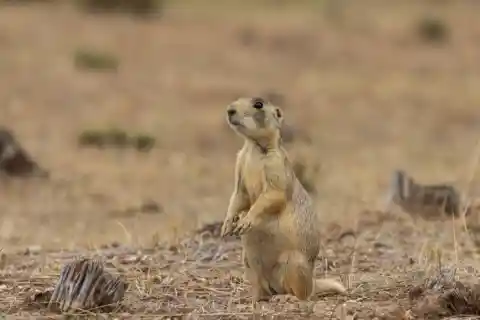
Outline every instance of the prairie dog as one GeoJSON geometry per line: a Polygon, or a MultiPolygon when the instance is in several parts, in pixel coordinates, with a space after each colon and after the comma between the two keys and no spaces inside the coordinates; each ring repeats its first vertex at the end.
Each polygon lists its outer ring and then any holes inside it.
{"type": "Polygon", "coordinates": [[[389,193],[389,200],[400,207],[406,212],[412,214],[417,214],[426,219],[437,219],[443,216],[452,216],[456,217],[460,216],[462,208],[460,196],[458,192],[453,186],[445,184],[439,184],[423,185],[418,183],[403,170],[395,170],[392,174],[389,193]]]}
{"type": "Polygon", "coordinates": [[[283,110],[260,98],[240,98],[229,105],[227,109],[227,121],[231,128],[244,139],[243,148],[238,152],[235,169],[235,183],[222,229],[222,236],[234,234],[241,236],[243,248],[243,262],[245,269],[245,276],[252,286],[252,303],[268,300],[275,294],[291,294],[302,300],[307,300],[315,293],[345,293],[346,289],[342,284],[332,279],[314,279],[314,266],[320,247],[319,219],[313,208],[312,201],[307,192],[295,176],[291,163],[281,142],[280,131],[283,119],[283,110]]]}

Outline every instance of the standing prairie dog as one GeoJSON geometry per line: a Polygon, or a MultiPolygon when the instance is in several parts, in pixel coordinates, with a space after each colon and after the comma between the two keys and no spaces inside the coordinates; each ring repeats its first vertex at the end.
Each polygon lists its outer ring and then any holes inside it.
{"type": "Polygon", "coordinates": [[[283,113],[281,109],[259,98],[240,98],[229,105],[227,109],[227,120],[231,128],[245,140],[243,148],[238,152],[235,170],[235,183],[233,192],[222,228],[222,236],[237,234],[241,236],[243,248],[243,261],[246,279],[251,283],[253,303],[264,301],[277,294],[291,294],[302,300],[306,300],[316,293],[345,293],[346,289],[342,284],[332,279],[314,279],[314,264],[319,252],[320,241],[319,219],[313,207],[311,198],[296,177],[286,153],[281,144],[280,130],[283,119],[283,113]]]}

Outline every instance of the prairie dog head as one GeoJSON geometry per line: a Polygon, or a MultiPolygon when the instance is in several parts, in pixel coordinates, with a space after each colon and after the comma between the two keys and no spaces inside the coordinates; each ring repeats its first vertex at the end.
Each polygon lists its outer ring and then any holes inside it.
{"type": "Polygon", "coordinates": [[[280,130],[283,120],[283,111],[278,107],[261,98],[241,98],[232,102],[227,108],[227,121],[231,128],[240,135],[255,141],[277,139],[280,135],[280,130]]]}

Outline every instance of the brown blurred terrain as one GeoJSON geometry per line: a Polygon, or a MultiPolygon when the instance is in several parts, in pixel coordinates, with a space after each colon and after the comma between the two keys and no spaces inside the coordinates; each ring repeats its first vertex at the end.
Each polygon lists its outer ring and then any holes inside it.
{"type": "MultiPolygon", "coordinates": [[[[232,187],[234,158],[241,141],[225,124],[224,113],[227,103],[240,96],[262,95],[274,98],[283,109],[294,140],[287,146],[293,157],[301,153],[307,167],[319,166],[319,174],[306,176],[316,186],[315,199],[326,225],[367,233],[358,245],[360,265],[369,265],[371,276],[390,275],[405,261],[421,261],[430,247],[441,246],[445,261],[476,264],[477,247],[461,221],[413,223],[403,212],[381,213],[391,171],[402,167],[423,182],[451,182],[469,198],[480,198],[477,170],[480,130],[480,25],[478,21],[479,4],[473,1],[265,1],[165,1],[158,17],[135,17],[125,14],[88,14],[67,2],[36,2],[19,5],[5,4],[0,5],[0,124],[14,131],[19,141],[50,174],[52,179],[5,179],[0,182],[0,245],[7,255],[31,246],[45,250],[96,248],[114,243],[147,249],[165,241],[177,243],[206,223],[223,220],[232,187]],[[77,142],[87,130],[109,130],[113,129],[153,138],[156,144],[147,153],[129,148],[85,148],[77,142]],[[156,204],[156,210],[129,210],[146,204],[156,204]]],[[[349,250],[335,243],[338,274],[348,274],[354,266],[349,250]]],[[[368,280],[372,293],[380,290],[375,281],[368,280]]],[[[239,256],[231,255],[236,267],[241,271],[239,256]]],[[[333,309],[336,298],[321,302],[333,309]]],[[[393,295],[371,300],[393,301],[393,295]]],[[[369,300],[369,292],[356,294],[369,300]]]]}

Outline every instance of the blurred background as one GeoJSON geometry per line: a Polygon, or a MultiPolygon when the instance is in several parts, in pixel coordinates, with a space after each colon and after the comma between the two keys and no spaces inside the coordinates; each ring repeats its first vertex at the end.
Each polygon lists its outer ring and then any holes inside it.
{"type": "Polygon", "coordinates": [[[0,186],[0,244],[5,249],[29,246],[50,248],[99,245],[117,242],[145,245],[176,238],[206,223],[223,219],[233,185],[233,170],[236,151],[243,142],[225,125],[225,107],[239,96],[264,96],[285,109],[287,145],[324,218],[349,223],[366,211],[381,209],[392,171],[401,168],[422,182],[451,182],[470,197],[478,196],[475,173],[480,132],[480,63],[480,25],[477,20],[480,3],[473,1],[433,0],[409,1],[299,0],[224,1],[122,0],[41,0],[0,2],[0,124],[14,132],[19,142],[41,166],[50,171],[51,179],[2,179],[0,186]]]}

